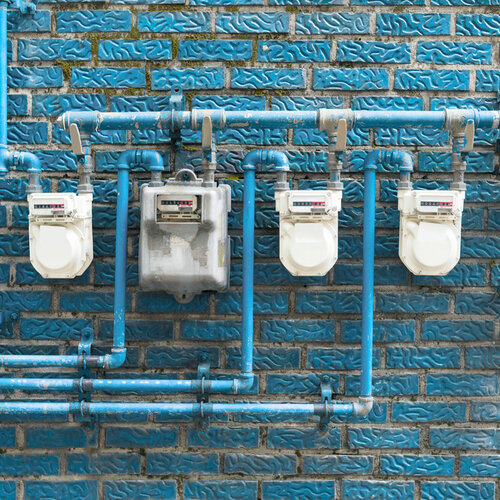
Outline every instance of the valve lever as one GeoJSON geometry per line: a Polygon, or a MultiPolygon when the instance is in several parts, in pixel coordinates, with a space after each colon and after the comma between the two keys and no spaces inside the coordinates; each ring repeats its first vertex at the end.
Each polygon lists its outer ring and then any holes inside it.
{"type": "Polygon", "coordinates": [[[472,151],[474,143],[475,128],[474,121],[475,120],[469,119],[465,127],[465,142],[464,147],[461,152],[467,152],[472,151]]]}
{"type": "Polygon", "coordinates": [[[202,149],[211,149],[212,145],[212,120],[210,116],[206,116],[203,118],[202,127],[202,149]]]}
{"type": "Polygon", "coordinates": [[[84,153],[82,146],[81,138],[79,130],[77,125],[73,123],[71,123],[69,128],[72,150],[75,155],[83,155],[84,153]]]}
{"type": "Polygon", "coordinates": [[[337,138],[335,148],[335,150],[340,151],[342,151],[346,149],[347,137],[347,122],[345,119],[341,119],[338,121],[337,128],[337,138]]]}

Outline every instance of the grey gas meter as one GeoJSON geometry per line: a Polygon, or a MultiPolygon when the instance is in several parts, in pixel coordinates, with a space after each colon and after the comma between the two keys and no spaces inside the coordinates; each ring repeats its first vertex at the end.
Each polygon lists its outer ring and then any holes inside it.
{"type": "Polygon", "coordinates": [[[181,170],[163,185],[146,184],[141,187],[141,219],[139,253],[139,278],[141,289],[163,291],[173,294],[178,301],[185,302],[191,300],[194,295],[206,290],[223,291],[229,287],[230,244],[227,227],[231,201],[231,191],[228,185],[206,185],[189,170],[181,170]]]}

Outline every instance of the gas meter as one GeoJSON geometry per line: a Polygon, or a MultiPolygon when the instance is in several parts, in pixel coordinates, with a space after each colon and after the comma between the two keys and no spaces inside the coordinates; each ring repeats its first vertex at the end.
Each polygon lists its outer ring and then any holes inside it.
{"type": "Polygon", "coordinates": [[[228,232],[228,214],[231,204],[231,193],[229,185],[206,185],[189,170],[181,170],[164,185],[144,184],[141,189],[141,218],[139,256],[139,275],[140,285],[143,289],[164,291],[175,295],[177,301],[184,302],[191,300],[193,295],[208,290],[221,291],[227,289],[229,284],[230,247],[228,232]]]}
{"type": "Polygon", "coordinates": [[[45,278],[73,278],[82,274],[89,266],[93,258],[92,217],[92,193],[42,193],[36,192],[28,195],[29,211],[29,236],[30,260],[36,270],[45,278]]]}
{"type": "Polygon", "coordinates": [[[333,266],[337,260],[338,254],[338,216],[341,206],[342,190],[284,190],[275,192],[276,209],[279,213],[280,219],[280,260],[291,274],[297,276],[321,276],[326,274],[333,266]]]}
{"type": "Polygon", "coordinates": [[[437,190],[415,190],[406,189],[398,191],[398,206],[400,213],[400,226],[399,255],[403,263],[415,275],[446,275],[459,261],[460,253],[461,223],[465,192],[454,190],[445,191],[437,190]]]}

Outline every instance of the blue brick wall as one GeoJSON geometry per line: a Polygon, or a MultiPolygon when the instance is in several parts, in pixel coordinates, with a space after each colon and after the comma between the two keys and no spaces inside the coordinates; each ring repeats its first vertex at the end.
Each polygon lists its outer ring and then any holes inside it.
{"type": "MultiPolygon", "coordinates": [[[[374,409],[366,418],[333,418],[327,432],[319,432],[317,421],[299,417],[270,423],[265,417],[220,416],[205,430],[189,418],[108,417],[90,427],[73,418],[38,416],[30,424],[21,417],[2,417],[0,428],[0,499],[179,499],[237,500],[356,499],[493,500],[500,495],[500,390],[499,381],[500,199],[498,131],[476,130],[476,147],[467,159],[467,195],[463,221],[462,259],[446,277],[412,276],[399,261],[396,180],[391,164],[380,168],[377,183],[374,351],[374,409]]],[[[70,138],[54,121],[65,110],[156,111],[167,107],[170,86],[183,85],[188,107],[260,110],[302,110],[350,107],[357,110],[440,110],[448,106],[497,110],[500,87],[500,0],[183,0],[92,3],[46,0],[31,17],[9,11],[8,140],[12,147],[34,151],[42,160],[44,191],[76,190],[76,157],[69,151],[70,138]]],[[[289,274],[280,263],[272,182],[264,171],[257,175],[255,294],[255,384],[248,399],[284,401],[292,399],[318,402],[321,377],[328,377],[338,400],[359,394],[361,319],[363,160],[371,146],[408,149],[415,155],[415,187],[445,189],[452,175],[448,133],[437,130],[350,130],[340,227],[339,261],[326,277],[300,279],[289,274]]],[[[322,189],[328,177],[326,133],[315,130],[255,130],[243,128],[217,132],[219,171],[228,173],[233,199],[230,226],[232,242],[231,290],[223,294],[202,294],[186,305],[165,294],[140,291],[136,285],[139,214],[138,186],[148,177],[140,168],[131,172],[130,191],[127,322],[128,357],[124,368],[111,376],[173,378],[194,377],[201,355],[209,359],[215,378],[226,379],[238,371],[241,357],[242,209],[241,163],[245,149],[260,146],[282,148],[289,156],[295,189],[322,189]]],[[[75,353],[82,328],[94,328],[96,354],[106,352],[112,337],[116,163],[119,152],[131,144],[160,149],[170,172],[180,163],[200,171],[199,133],[183,132],[186,149],[171,155],[169,131],[94,132],[96,173],[93,215],[95,259],[89,270],[73,282],[41,279],[29,262],[25,171],[15,171],[0,181],[0,306],[20,312],[20,320],[0,334],[1,353],[22,354],[75,353]]],[[[40,377],[38,369],[18,373],[40,377]]],[[[41,376],[63,376],[46,369],[41,376]]]]}

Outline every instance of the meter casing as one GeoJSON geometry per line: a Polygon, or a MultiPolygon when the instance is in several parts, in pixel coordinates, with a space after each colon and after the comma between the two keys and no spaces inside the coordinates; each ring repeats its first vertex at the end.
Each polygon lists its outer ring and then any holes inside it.
{"type": "Polygon", "coordinates": [[[29,236],[30,260],[35,269],[45,278],[58,279],[65,278],[69,279],[81,275],[89,266],[93,258],[92,215],[92,193],[77,194],[73,193],[36,193],[28,194],[29,214],[29,236]]]}
{"type": "Polygon", "coordinates": [[[202,181],[193,176],[190,181],[178,181],[170,178],[164,186],[143,185],[141,189],[141,219],[139,253],[139,276],[140,286],[146,290],[164,291],[175,295],[177,300],[183,302],[191,300],[194,294],[209,290],[220,291],[226,290],[229,286],[230,242],[228,234],[228,213],[231,208],[231,193],[229,185],[203,186],[202,181]]]}
{"type": "Polygon", "coordinates": [[[280,260],[289,272],[295,276],[323,276],[331,269],[337,260],[338,254],[338,213],[341,208],[342,190],[285,190],[275,192],[276,209],[279,213],[280,221],[280,260]]]}
{"type": "Polygon", "coordinates": [[[400,218],[399,256],[407,268],[415,275],[446,275],[458,263],[460,256],[461,223],[465,193],[461,191],[451,190],[398,190],[398,205],[400,218]]]}

